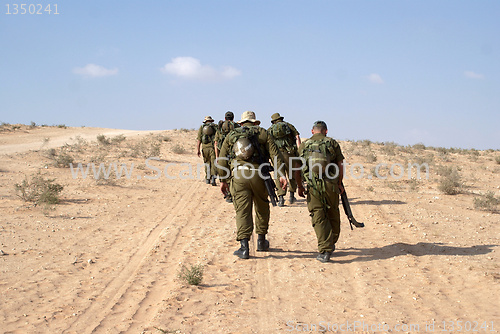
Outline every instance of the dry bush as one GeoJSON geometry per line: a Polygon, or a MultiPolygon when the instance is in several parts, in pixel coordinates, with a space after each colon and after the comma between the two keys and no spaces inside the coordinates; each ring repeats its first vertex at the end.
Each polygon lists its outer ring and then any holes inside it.
{"type": "Polygon", "coordinates": [[[127,139],[126,138],[123,134],[122,134],[120,134],[110,139],[110,143],[115,144],[119,144],[127,139]]]}
{"type": "Polygon", "coordinates": [[[496,163],[499,164],[500,164],[500,156],[496,156],[495,159],[496,163]]]}
{"type": "Polygon", "coordinates": [[[100,134],[98,135],[97,136],[97,141],[99,144],[106,145],[110,145],[111,143],[110,139],[105,136],[106,135],[100,134]]]}
{"type": "Polygon", "coordinates": [[[451,195],[455,195],[459,193],[463,187],[462,180],[457,168],[453,167],[440,167],[438,170],[438,174],[440,174],[441,178],[438,185],[438,189],[445,194],[451,195]]]}
{"type": "Polygon", "coordinates": [[[178,144],[177,144],[173,146],[171,150],[172,150],[173,153],[178,154],[185,154],[187,152],[185,148],[182,146],[178,144]]]}
{"type": "Polygon", "coordinates": [[[56,179],[47,179],[43,177],[40,173],[33,175],[30,180],[26,177],[21,183],[14,185],[16,191],[16,195],[24,201],[29,202],[35,203],[35,205],[42,204],[56,204],[60,202],[59,193],[63,190],[63,186],[54,182],[56,179]]]}
{"type": "Polygon", "coordinates": [[[475,197],[474,200],[474,207],[479,210],[494,212],[498,212],[498,207],[500,204],[500,198],[495,197],[493,192],[490,191],[480,197],[475,197]]]}
{"type": "Polygon", "coordinates": [[[161,139],[157,136],[149,136],[128,147],[130,148],[130,155],[133,157],[143,157],[141,158],[160,157],[161,145],[161,139]]]}
{"type": "Polygon", "coordinates": [[[52,160],[52,163],[55,167],[68,168],[70,167],[70,164],[74,163],[74,158],[70,155],[62,148],[57,151],[57,150],[53,148],[45,151],[46,152],[42,155],[51,160],[52,160]]]}

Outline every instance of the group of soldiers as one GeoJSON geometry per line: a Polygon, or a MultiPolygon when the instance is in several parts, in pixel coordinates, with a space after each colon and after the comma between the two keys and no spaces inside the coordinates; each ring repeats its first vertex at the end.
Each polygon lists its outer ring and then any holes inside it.
{"type": "Polygon", "coordinates": [[[270,246],[266,236],[269,228],[270,210],[267,190],[261,167],[272,161],[277,189],[277,206],[284,206],[287,189],[289,190],[289,204],[296,202],[295,192],[301,197],[306,197],[308,209],[312,218],[312,224],[317,237],[319,254],[316,259],[324,263],[329,261],[340,233],[339,194],[343,193],[342,176],[344,157],[337,141],[326,136],[328,131],[326,123],[322,121],[316,121],[312,127],[312,137],[301,143],[299,131],[291,124],[284,121],[284,117],[277,113],[271,116],[271,125],[267,130],[259,126],[260,122],[252,111],[244,111],[239,122],[234,122],[234,114],[229,110],[217,126],[211,116],[206,117],[199,129],[197,139],[197,154],[203,158],[206,167],[206,183],[217,187],[216,178],[220,179],[220,188],[227,202],[233,202],[236,214],[237,238],[241,247],[233,253],[243,259],[249,259],[249,243],[254,227],[252,211],[253,207],[255,212],[255,231],[257,235],[257,251],[268,251],[270,246]],[[328,169],[333,164],[337,173],[328,173],[328,169]]]}

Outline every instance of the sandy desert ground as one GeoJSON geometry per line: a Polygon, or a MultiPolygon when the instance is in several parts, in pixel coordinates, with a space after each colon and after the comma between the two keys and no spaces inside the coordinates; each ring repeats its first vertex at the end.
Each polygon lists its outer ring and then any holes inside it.
{"type": "Polygon", "coordinates": [[[270,252],[256,252],[252,239],[250,260],[240,260],[231,254],[239,246],[235,239],[234,208],[222,199],[219,188],[206,185],[201,178],[187,177],[201,161],[195,154],[195,132],[182,129],[152,132],[88,128],[23,127],[0,132],[0,333],[275,333],[325,331],[359,333],[386,332],[492,333],[500,330],[499,206],[481,209],[473,202],[488,192],[500,198],[500,151],[448,150],[416,146],[408,148],[386,143],[340,141],[348,162],[365,165],[365,175],[358,180],[352,176],[344,181],[356,218],[367,226],[351,231],[343,212],[341,236],[331,263],[316,262],[316,240],[304,200],[271,209],[270,252]],[[38,172],[64,186],[59,204],[48,207],[23,201],[16,195],[15,186],[38,172]],[[92,177],[74,179],[70,168],[55,166],[58,157],[72,157],[75,163],[123,163],[134,168],[130,178],[96,180],[92,177]],[[370,171],[379,163],[400,163],[406,167],[409,162],[429,163],[429,179],[376,179],[370,171]],[[461,186],[456,195],[446,195],[438,189],[446,167],[456,168],[461,186]],[[181,266],[204,265],[204,276],[201,286],[189,285],[177,277],[181,266]],[[145,165],[146,156],[153,151],[160,159],[148,162],[158,170],[145,165]]]}

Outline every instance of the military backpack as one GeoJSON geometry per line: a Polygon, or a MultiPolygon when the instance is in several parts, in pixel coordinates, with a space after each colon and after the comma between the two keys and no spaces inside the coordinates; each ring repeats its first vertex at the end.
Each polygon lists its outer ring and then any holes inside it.
{"type": "Polygon", "coordinates": [[[203,124],[202,133],[202,140],[201,140],[203,144],[208,144],[214,141],[214,138],[217,131],[217,129],[215,125],[211,123],[209,123],[204,125],[203,124]]]}
{"type": "Polygon", "coordinates": [[[254,146],[256,142],[258,145],[258,139],[256,138],[259,134],[259,127],[255,126],[244,126],[242,127],[237,127],[227,135],[226,139],[224,139],[228,141],[228,147],[230,154],[229,159],[240,159],[246,161],[258,161],[258,150],[254,146]]]}
{"type": "Polygon", "coordinates": [[[273,137],[276,144],[278,148],[288,150],[286,151],[291,151],[295,148],[296,144],[295,143],[295,139],[293,135],[292,130],[289,125],[285,122],[277,122],[272,125],[269,130],[270,133],[273,137]]]}

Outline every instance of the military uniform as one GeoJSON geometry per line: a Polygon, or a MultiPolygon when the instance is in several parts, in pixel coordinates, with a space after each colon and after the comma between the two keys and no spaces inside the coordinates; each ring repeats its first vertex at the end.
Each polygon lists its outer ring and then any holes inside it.
{"type": "MultiPolygon", "coordinates": [[[[226,138],[223,143],[220,154],[221,157],[231,157],[231,159],[218,159],[220,181],[226,183],[230,172],[232,176],[230,187],[230,191],[233,198],[233,203],[236,213],[237,240],[241,242],[242,247],[237,251],[234,254],[242,258],[248,258],[248,241],[252,234],[254,227],[252,213],[252,207],[255,206],[255,231],[259,235],[257,251],[268,250],[269,244],[265,237],[268,232],[270,213],[268,195],[264,181],[260,176],[258,170],[261,162],[256,148],[250,158],[245,159],[235,156],[234,148],[238,135],[245,131],[251,131],[256,137],[262,154],[267,156],[264,160],[269,161],[269,156],[274,159],[275,156],[279,164],[283,164],[284,162],[281,154],[274,142],[265,129],[258,126],[260,122],[255,120],[255,114],[252,112],[245,112],[242,117],[242,121],[238,122],[242,127],[232,131],[226,138]],[[247,119],[253,122],[244,121],[247,119]]],[[[224,191],[223,186],[220,189],[224,191]]]]}
{"type": "Polygon", "coordinates": [[[200,143],[201,145],[201,151],[203,158],[204,164],[208,166],[205,170],[206,174],[206,182],[216,186],[215,179],[216,172],[215,163],[216,158],[214,145],[215,137],[218,131],[217,125],[213,124],[213,119],[209,116],[207,116],[198,131],[197,137],[198,143],[198,153],[200,156],[200,143]],[[210,125],[213,127],[213,134],[203,134],[204,127],[210,125]]]}
{"type": "MultiPolygon", "coordinates": [[[[289,182],[290,200],[292,204],[295,200],[294,193],[296,192],[297,186],[296,180],[289,173],[289,167],[290,158],[298,156],[296,139],[300,134],[293,125],[283,120],[284,118],[278,113],[272,114],[271,120],[273,124],[268,129],[268,133],[272,134],[275,139],[275,143],[281,152],[285,160],[285,166],[283,171],[288,178],[289,182]],[[290,132],[282,137],[278,135],[279,131],[278,128],[281,122],[287,129],[290,132]]],[[[286,194],[286,190],[279,188],[277,192],[279,199],[278,205],[283,207],[284,201],[284,197],[286,194]]],[[[276,182],[279,179],[277,173],[275,173],[276,182]]]]}
{"type": "MultiPolygon", "coordinates": [[[[311,171],[309,161],[306,161],[303,170],[303,176],[307,184],[307,201],[308,209],[312,218],[312,224],[316,234],[318,243],[318,248],[320,255],[317,259],[323,262],[327,262],[335,248],[335,243],[339,240],[340,229],[339,194],[339,176],[334,177],[335,170],[331,167],[329,174],[323,173],[321,179],[315,172],[311,171]]],[[[341,168],[344,158],[339,145],[335,140],[321,133],[315,133],[311,138],[301,144],[299,148],[299,155],[307,160],[310,152],[307,152],[309,145],[313,142],[328,142],[326,151],[327,161],[336,164],[341,168]]],[[[318,154],[321,149],[316,151],[318,154]]]]}

